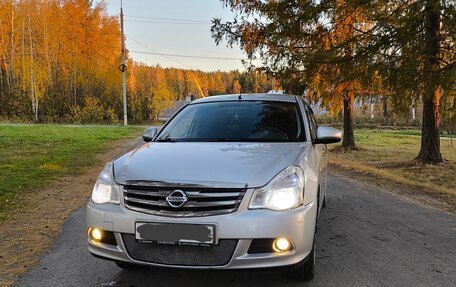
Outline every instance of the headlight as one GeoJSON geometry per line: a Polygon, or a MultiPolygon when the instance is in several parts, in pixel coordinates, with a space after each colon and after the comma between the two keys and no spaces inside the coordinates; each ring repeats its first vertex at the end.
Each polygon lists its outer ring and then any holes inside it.
{"type": "Polygon", "coordinates": [[[290,166],[277,175],[265,186],[254,191],[249,207],[251,209],[288,210],[297,207],[303,203],[304,176],[302,169],[296,166],[290,166]]]}
{"type": "Polygon", "coordinates": [[[93,189],[92,196],[91,198],[92,202],[96,204],[111,203],[120,204],[119,197],[119,187],[114,183],[113,174],[113,168],[112,163],[108,163],[104,168],[98,177],[98,178],[93,189]]]}

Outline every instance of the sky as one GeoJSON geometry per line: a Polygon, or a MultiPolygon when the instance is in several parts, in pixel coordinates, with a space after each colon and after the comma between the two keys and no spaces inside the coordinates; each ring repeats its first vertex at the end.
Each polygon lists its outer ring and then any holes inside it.
{"type": "MultiPolygon", "coordinates": [[[[220,70],[225,71],[237,69],[241,70],[245,69],[241,61],[245,56],[237,45],[232,48],[226,47],[226,43],[222,43],[217,47],[210,31],[210,22],[212,18],[221,18],[228,21],[233,18],[233,13],[218,0],[123,0],[123,6],[125,23],[126,47],[130,51],[129,56],[135,60],[151,65],[159,64],[163,67],[172,67],[188,69],[197,69],[205,71],[211,71],[220,70]],[[235,58],[235,60],[215,59],[188,58],[137,53],[133,51],[210,57],[235,58]]],[[[117,16],[120,12],[120,0],[105,0],[109,14],[117,16]]]]}

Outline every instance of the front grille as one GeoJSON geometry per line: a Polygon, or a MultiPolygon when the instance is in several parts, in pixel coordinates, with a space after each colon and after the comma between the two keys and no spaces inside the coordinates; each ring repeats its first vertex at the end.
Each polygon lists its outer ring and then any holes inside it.
{"type": "Polygon", "coordinates": [[[126,208],[140,212],[157,215],[180,217],[203,216],[227,214],[235,212],[238,208],[247,189],[207,188],[184,188],[162,187],[131,185],[125,185],[123,190],[124,198],[124,203],[126,208]],[[166,200],[167,196],[177,189],[183,191],[189,200],[181,207],[171,207],[166,200]]]}
{"type": "Polygon", "coordinates": [[[228,239],[223,239],[219,240],[218,245],[208,246],[171,245],[152,243],[142,243],[136,240],[134,234],[122,234],[122,238],[127,251],[130,257],[136,260],[145,262],[172,265],[195,266],[222,266],[229,263],[236,247],[238,240],[228,239]]]}

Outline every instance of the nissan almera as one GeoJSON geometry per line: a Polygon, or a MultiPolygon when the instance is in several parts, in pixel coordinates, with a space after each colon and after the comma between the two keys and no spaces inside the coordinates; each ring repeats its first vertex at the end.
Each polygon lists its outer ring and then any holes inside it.
{"type": "Polygon", "coordinates": [[[315,234],[318,217],[326,202],[327,160],[327,144],[340,141],[342,133],[331,127],[318,127],[311,108],[298,96],[256,94],[252,95],[230,95],[209,97],[191,102],[178,111],[160,130],[149,128],[142,134],[145,143],[106,165],[97,180],[87,207],[86,221],[88,234],[89,251],[97,257],[114,261],[121,268],[135,268],[141,265],[180,268],[210,269],[287,268],[297,280],[311,280],[315,272],[315,234]]]}

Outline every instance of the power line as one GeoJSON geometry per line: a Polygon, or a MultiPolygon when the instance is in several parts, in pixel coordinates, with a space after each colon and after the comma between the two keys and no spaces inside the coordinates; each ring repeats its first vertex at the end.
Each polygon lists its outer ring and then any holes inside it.
{"type": "MultiPolygon", "coordinates": [[[[131,37],[127,35],[127,39],[128,38],[132,40],[138,44],[153,52],[155,54],[160,55],[165,58],[173,62],[190,69],[194,69],[194,68],[186,64],[182,63],[181,62],[167,56],[161,53],[160,53],[146,45],[137,40],[136,40],[131,37]]],[[[130,51],[128,52],[132,52],[134,51],[130,51]]]]}
{"type": "Polygon", "coordinates": [[[207,23],[211,23],[211,21],[205,20],[188,19],[176,18],[166,18],[150,17],[138,16],[128,15],[124,15],[128,18],[148,19],[155,20],[173,21],[186,22],[190,22],[207,23]]]}
{"type": "MultiPolygon", "coordinates": [[[[132,40],[138,44],[153,52],[149,52],[134,50],[129,50],[129,52],[134,53],[158,55],[162,56],[170,60],[175,61],[177,61],[168,57],[192,58],[206,59],[223,60],[243,60],[242,58],[226,57],[218,57],[206,56],[190,55],[178,54],[162,53],[135,39],[130,36],[127,35],[127,39],[128,38],[132,40]]],[[[180,64],[185,66],[189,66],[188,65],[178,62],[180,64]]]]}
{"type": "Polygon", "coordinates": [[[208,22],[209,23],[201,22],[181,22],[163,21],[152,21],[134,20],[124,20],[125,22],[140,23],[160,24],[172,24],[191,25],[209,25],[212,23],[208,22]]]}
{"type": "Polygon", "coordinates": [[[165,56],[173,57],[190,58],[204,59],[221,60],[235,60],[239,61],[244,59],[240,58],[221,57],[201,56],[192,55],[172,54],[155,52],[149,52],[133,50],[129,50],[129,52],[135,53],[146,54],[158,55],[165,56]]]}

